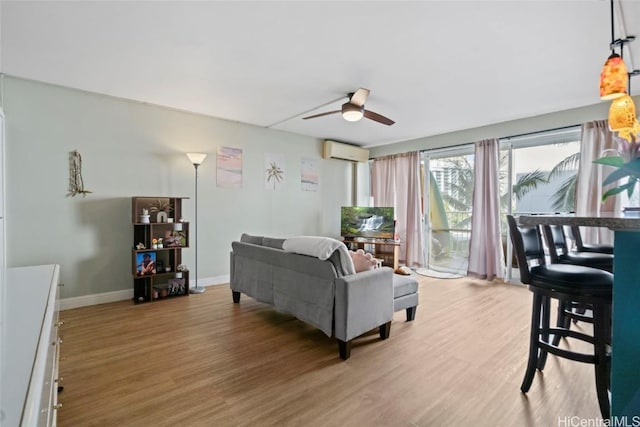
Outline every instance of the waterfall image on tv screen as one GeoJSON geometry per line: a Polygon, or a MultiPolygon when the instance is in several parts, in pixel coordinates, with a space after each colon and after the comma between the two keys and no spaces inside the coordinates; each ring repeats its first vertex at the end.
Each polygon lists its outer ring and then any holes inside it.
{"type": "Polygon", "coordinates": [[[341,235],[345,237],[363,237],[368,238],[391,239],[394,237],[394,207],[341,207],[341,235]]]}

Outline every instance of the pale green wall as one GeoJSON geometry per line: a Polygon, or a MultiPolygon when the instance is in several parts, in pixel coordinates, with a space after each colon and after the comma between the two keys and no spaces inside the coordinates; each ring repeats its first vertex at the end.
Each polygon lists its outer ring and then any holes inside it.
{"type": "MultiPolygon", "coordinates": [[[[6,115],[7,191],[7,259],[9,267],[38,264],[60,263],[64,298],[95,294],[132,288],[130,259],[132,242],[130,197],[135,196],[188,196],[184,210],[185,219],[193,219],[194,170],[184,153],[190,151],[209,153],[200,170],[199,189],[199,277],[203,280],[228,275],[230,243],[244,232],[283,237],[300,234],[339,235],[340,206],[349,204],[351,199],[351,164],[346,161],[321,159],[321,141],[314,138],[242,124],[5,76],[2,81],[2,106],[6,115]],[[216,186],[216,150],[218,146],[243,148],[243,189],[223,189],[216,186]],[[286,184],[283,191],[264,191],[263,174],[265,153],[282,153],[285,157],[286,184]],[[94,192],[86,197],[67,197],[69,152],[76,149],[82,154],[84,187],[94,192]],[[300,161],[302,157],[319,159],[320,187],[319,192],[305,192],[300,190],[300,161]]],[[[193,267],[193,248],[184,251],[183,261],[193,267]]]]}

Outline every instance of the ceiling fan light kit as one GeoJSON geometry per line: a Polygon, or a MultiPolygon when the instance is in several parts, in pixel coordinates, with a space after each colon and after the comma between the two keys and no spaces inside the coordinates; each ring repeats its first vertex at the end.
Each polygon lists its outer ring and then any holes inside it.
{"type": "Polygon", "coordinates": [[[354,105],[348,102],[342,105],[341,113],[343,118],[347,121],[353,122],[358,121],[362,119],[364,115],[364,106],[360,106],[354,105]]]}

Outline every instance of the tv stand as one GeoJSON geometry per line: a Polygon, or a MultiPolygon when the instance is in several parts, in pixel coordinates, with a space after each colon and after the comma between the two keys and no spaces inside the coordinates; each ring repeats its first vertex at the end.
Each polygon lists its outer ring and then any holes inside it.
{"type": "Polygon", "coordinates": [[[383,260],[383,265],[386,266],[392,267],[395,271],[398,267],[399,248],[401,243],[399,240],[353,237],[343,237],[344,244],[352,250],[362,249],[366,252],[371,253],[375,258],[379,258],[383,260]]]}

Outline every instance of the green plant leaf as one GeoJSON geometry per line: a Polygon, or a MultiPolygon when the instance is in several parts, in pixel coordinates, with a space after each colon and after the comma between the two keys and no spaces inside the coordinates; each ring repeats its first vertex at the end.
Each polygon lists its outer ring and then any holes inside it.
{"type": "Polygon", "coordinates": [[[635,184],[637,183],[638,179],[630,176],[627,185],[627,195],[630,199],[635,189],[635,184]]]}
{"type": "Polygon", "coordinates": [[[615,170],[608,175],[603,181],[603,185],[608,185],[613,183],[621,179],[630,175],[630,173],[626,170],[622,168],[615,170]]]}
{"type": "MultiPolygon", "coordinates": [[[[631,183],[626,183],[628,184],[621,185],[608,190],[604,193],[602,197],[602,201],[604,202],[606,198],[620,193],[624,191],[629,191],[629,185],[631,183]]],[[[635,183],[634,181],[631,186],[631,188],[633,188],[635,183]]]]}
{"type": "Polygon", "coordinates": [[[633,176],[637,178],[640,178],[640,158],[636,158],[631,161],[620,166],[620,169],[624,170],[628,173],[626,174],[633,176]]]}
{"type": "Polygon", "coordinates": [[[620,156],[607,156],[594,160],[593,163],[599,164],[616,167],[620,167],[624,165],[625,163],[624,158],[620,156]]]}

